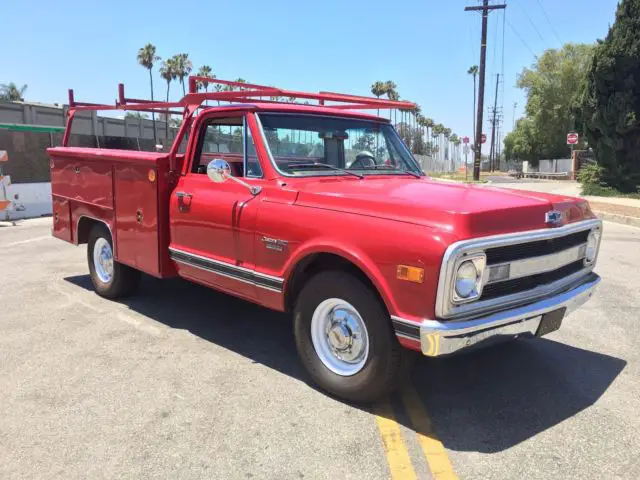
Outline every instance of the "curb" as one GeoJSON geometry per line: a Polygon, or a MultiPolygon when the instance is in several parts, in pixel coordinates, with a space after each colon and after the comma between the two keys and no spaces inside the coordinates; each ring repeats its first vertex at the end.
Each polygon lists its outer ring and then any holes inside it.
{"type": "Polygon", "coordinates": [[[640,218],[621,215],[597,211],[593,211],[596,217],[603,220],[612,222],[631,226],[640,228],[640,218]]]}

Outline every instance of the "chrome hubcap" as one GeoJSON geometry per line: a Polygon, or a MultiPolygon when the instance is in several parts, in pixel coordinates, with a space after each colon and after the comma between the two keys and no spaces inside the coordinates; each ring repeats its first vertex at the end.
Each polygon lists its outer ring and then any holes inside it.
{"type": "Polygon", "coordinates": [[[311,324],[311,336],[315,351],[322,362],[332,372],[342,376],[350,376],[356,374],[363,368],[368,356],[369,346],[368,333],[365,324],[357,310],[349,303],[340,299],[332,298],[324,301],[317,307],[313,314],[311,324]]]}
{"type": "Polygon", "coordinates": [[[97,275],[102,282],[109,283],[113,277],[113,263],[114,265],[112,250],[108,241],[104,238],[98,238],[94,245],[93,254],[94,267],[97,275]]]}

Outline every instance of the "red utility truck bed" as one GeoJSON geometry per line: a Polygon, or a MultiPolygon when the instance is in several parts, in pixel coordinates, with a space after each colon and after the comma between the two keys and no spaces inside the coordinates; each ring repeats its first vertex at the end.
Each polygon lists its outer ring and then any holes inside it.
{"type": "Polygon", "coordinates": [[[117,261],[158,277],[170,276],[175,273],[168,261],[168,175],[169,155],[165,153],[69,147],[56,147],[48,150],[51,160],[51,173],[54,223],[53,236],[76,244],[86,242],[89,231],[89,218],[104,222],[110,230],[116,247],[114,254],[117,261]]]}

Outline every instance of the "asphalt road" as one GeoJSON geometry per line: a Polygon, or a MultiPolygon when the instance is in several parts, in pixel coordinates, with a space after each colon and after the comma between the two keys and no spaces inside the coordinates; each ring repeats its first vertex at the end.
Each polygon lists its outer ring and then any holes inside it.
{"type": "Polygon", "coordinates": [[[0,478],[250,478],[289,479],[312,478],[432,478],[452,478],[450,467],[461,478],[593,479],[640,478],[640,272],[640,229],[607,223],[598,268],[604,280],[594,298],[565,322],[561,330],[542,340],[518,341],[479,353],[446,360],[419,359],[413,373],[413,403],[399,394],[390,399],[390,405],[354,406],[329,397],[310,386],[296,359],[289,318],[182,281],[160,281],[145,277],[140,294],[124,302],[109,302],[92,293],[87,272],[85,251],[49,237],[50,219],[38,219],[0,228],[0,478]]]}

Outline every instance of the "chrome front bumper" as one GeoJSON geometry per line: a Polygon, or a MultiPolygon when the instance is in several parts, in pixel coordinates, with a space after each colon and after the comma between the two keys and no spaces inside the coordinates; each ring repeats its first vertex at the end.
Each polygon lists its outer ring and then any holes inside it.
{"type": "Polygon", "coordinates": [[[523,336],[535,336],[544,314],[566,307],[565,317],[586,302],[593,294],[600,281],[600,277],[592,272],[587,277],[563,292],[536,302],[520,307],[498,312],[484,317],[461,321],[452,320],[448,321],[424,320],[420,326],[420,340],[422,353],[427,356],[435,357],[447,355],[474,347],[484,346],[511,338],[523,336]]]}

